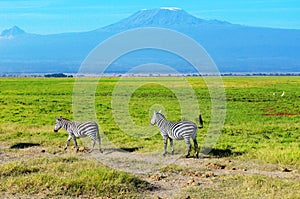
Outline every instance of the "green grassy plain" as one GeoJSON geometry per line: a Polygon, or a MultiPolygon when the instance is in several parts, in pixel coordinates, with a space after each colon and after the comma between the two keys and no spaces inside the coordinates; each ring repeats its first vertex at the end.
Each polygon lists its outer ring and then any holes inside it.
{"type": "MultiPolygon", "coordinates": [[[[82,195],[95,197],[99,196],[122,197],[121,191],[128,197],[136,197],[149,188],[148,183],[135,176],[108,168],[95,161],[85,159],[79,154],[56,156],[61,152],[67,137],[66,132],[62,130],[56,134],[52,132],[54,127],[55,117],[61,116],[72,119],[73,115],[72,104],[72,96],[75,79],[69,78],[56,79],[44,78],[0,78],[0,185],[0,193],[45,195],[52,197],[64,195],[70,197],[82,195]],[[15,146],[25,143],[45,149],[46,155],[24,159],[29,153],[15,146]],[[87,170],[80,168],[83,163],[87,170]],[[6,160],[6,156],[13,157],[6,160]]],[[[210,156],[218,158],[228,158],[243,162],[255,161],[263,165],[272,164],[281,167],[286,167],[300,173],[300,77],[223,77],[226,94],[226,118],[222,133],[210,156]],[[281,96],[283,90],[285,94],[281,96]]],[[[157,128],[153,127],[156,134],[150,137],[139,138],[131,136],[118,127],[113,117],[111,103],[113,90],[120,78],[90,78],[81,82],[98,85],[95,96],[95,108],[99,125],[108,139],[120,148],[130,148],[139,149],[134,153],[144,153],[162,149],[162,139],[157,128]]],[[[179,103],[174,93],[158,83],[163,81],[167,81],[179,88],[185,89],[178,79],[174,77],[154,78],[157,83],[145,84],[137,89],[130,98],[129,109],[132,120],[139,125],[149,125],[150,118],[149,109],[156,104],[163,106],[169,120],[177,121],[181,119],[179,103]]],[[[205,81],[200,77],[188,77],[187,81],[195,90],[202,116],[205,122],[204,128],[198,131],[198,139],[199,143],[203,142],[210,120],[211,101],[205,81]]],[[[262,181],[273,181],[272,178],[249,176],[244,178],[239,175],[221,179],[213,185],[219,189],[229,182],[241,182],[245,179],[250,183],[242,186],[251,186],[252,192],[268,185],[257,185],[262,181]]],[[[295,186],[300,186],[298,182],[278,182],[274,180],[276,186],[284,186],[283,193],[293,193],[295,186]]],[[[123,84],[128,86],[150,81],[146,78],[122,78],[123,84]]],[[[206,189],[201,196],[212,196],[217,197],[213,192],[206,189]]],[[[233,185],[229,183],[229,189],[234,192],[233,185]]],[[[192,188],[183,193],[193,192],[192,188]]],[[[225,195],[231,194],[222,189],[225,195]]],[[[262,196],[268,191],[262,190],[262,196]]],[[[276,194],[281,193],[278,187],[276,194]]],[[[269,198],[273,195],[264,195],[269,198]]],[[[79,145],[84,144],[79,141],[79,145]]]]}

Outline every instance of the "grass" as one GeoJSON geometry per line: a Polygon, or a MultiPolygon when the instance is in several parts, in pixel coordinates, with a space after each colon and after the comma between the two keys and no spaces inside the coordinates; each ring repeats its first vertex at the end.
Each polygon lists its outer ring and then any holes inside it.
{"type": "Polygon", "coordinates": [[[298,198],[300,193],[299,189],[300,185],[300,181],[292,181],[259,175],[246,175],[239,174],[235,175],[231,175],[219,176],[213,180],[215,182],[211,185],[207,185],[204,183],[199,186],[192,186],[187,188],[173,198],[181,198],[189,196],[192,198],[250,198],[285,198],[283,199],[292,198],[298,198]]]}
{"type": "Polygon", "coordinates": [[[139,179],[130,174],[107,168],[100,164],[94,161],[88,160],[72,155],[48,158],[41,158],[19,161],[15,161],[0,165],[0,181],[1,183],[0,192],[15,194],[37,195],[42,193],[45,197],[64,196],[76,197],[107,196],[115,198],[118,197],[133,197],[139,195],[143,191],[147,190],[149,186],[146,182],[139,179]]]}
{"type": "MultiPolygon", "coordinates": [[[[145,182],[129,174],[110,169],[96,162],[75,156],[71,157],[56,157],[67,139],[67,134],[63,129],[58,133],[53,133],[55,118],[61,115],[69,119],[73,119],[72,101],[73,87],[75,80],[71,78],[61,79],[33,78],[0,78],[0,157],[5,153],[18,157],[26,152],[12,146],[29,145],[46,149],[46,154],[52,156],[47,158],[38,156],[28,160],[19,160],[14,159],[0,163],[1,181],[0,192],[32,194],[42,193],[52,197],[59,195],[67,195],[71,197],[81,194],[89,196],[95,194],[100,196],[111,193],[113,198],[121,190],[129,196],[133,196],[146,189],[145,182]],[[88,168],[86,172],[82,169],[80,164],[88,168]],[[134,186],[142,188],[132,192],[134,186]],[[107,192],[104,187],[108,187],[111,192],[107,192]],[[117,184],[121,185],[119,190],[117,184]]],[[[300,77],[223,77],[226,94],[226,120],[220,137],[211,154],[216,157],[228,157],[240,161],[258,161],[264,164],[272,164],[300,171],[300,139],[299,135],[300,123],[300,77]],[[281,97],[283,90],[286,94],[281,97]]],[[[80,83],[87,85],[98,85],[95,95],[95,107],[98,123],[108,140],[121,148],[136,149],[133,153],[143,153],[161,150],[163,146],[162,139],[157,127],[149,127],[150,115],[153,108],[163,108],[169,120],[177,121],[182,119],[180,104],[175,93],[163,85],[172,85],[183,97],[187,87],[182,79],[172,77],[164,78],[120,78],[83,79],[80,83]],[[137,131],[130,125],[125,126],[126,131],[118,126],[113,114],[112,99],[117,84],[125,93],[134,87],[135,89],[129,100],[128,107],[130,118],[134,125],[151,129],[148,134],[142,131],[137,131]]],[[[233,185],[238,182],[240,190],[244,190],[248,186],[254,190],[262,190],[262,194],[267,194],[265,185],[260,189],[258,183],[261,179],[273,188],[267,198],[271,197],[280,190],[275,187],[281,187],[292,190],[293,185],[288,182],[266,178],[262,176],[232,176],[218,181],[214,188],[203,191],[214,198],[219,195],[214,195],[213,190],[224,191],[223,185],[229,183],[228,195],[237,190],[233,185]]],[[[209,92],[203,79],[199,77],[188,77],[185,82],[192,86],[195,92],[204,122],[204,128],[198,131],[198,143],[202,144],[210,121],[211,113],[211,101],[209,92]]],[[[175,142],[175,151],[179,146],[185,147],[183,143],[175,142]]],[[[288,195],[292,197],[295,191],[291,191],[288,195]]],[[[85,144],[79,140],[78,145],[85,144]]],[[[248,196],[255,193],[250,191],[248,196]]]]}
{"type": "MultiPolygon", "coordinates": [[[[299,154],[299,144],[300,93],[299,89],[300,77],[226,77],[223,79],[226,92],[227,107],[225,124],[220,138],[215,148],[224,150],[229,149],[235,152],[250,153],[254,157],[266,160],[254,151],[276,149],[275,154],[283,150],[289,154],[288,146],[292,145],[295,155],[299,154]],[[281,91],[285,91],[285,97],[280,97],[281,91]]],[[[65,133],[52,134],[52,131],[55,117],[62,116],[72,119],[73,115],[72,104],[72,96],[74,79],[51,79],[27,78],[23,79],[3,78],[0,82],[0,105],[1,111],[0,115],[1,123],[0,129],[1,135],[0,141],[15,142],[22,138],[24,142],[27,139],[36,139],[39,144],[46,146],[53,146],[56,142],[63,146],[65,133]]],[[[150,81],[155,83],[146,84],[150,80],[146,78],[123,78],[121,86],[124,89],[131,86],[142,85],[135,90],[129,101],[129,113],[134,125],[145,126],[149,125],[151,107],[158,104],[165,109],[166,115],[169,120],[177,121],[181,119],[180,105],[174,93],[161,84],[166,83],[172,83],[174,87],[184,90],[185,86],[181,81],[174,78],[161,78],[150,81]]],[[[118,78],[101,78],[99,82],[95,79],[89,79],[83,83],[98,84],[95,99],[95,108],[99,125],[110,141],[120,147],[125,148],[131,147],[140,148],[142,153],[161,148],[161,139],[157,128],[153,127],[150,136],[135,136],[131,135],[139,132],[129,133],[120,128],[115,121],[111,106],[112,94],[116,85],[120,83],[118,78]]],[[[199,131],[198,139],[201,144],[203,140],[210,120],[210,110],[211,102],[205,82],[200,78],[187,78],[189,83],[196,92],[201,113],[205,121],[205,128],[199,131]]],[[[280,161],[286,164],[300,164],[294,162],[294,156],[291,152],[291,160],[280,161]]],[[[268,158],[268,162],[276,163],[278,160],[268,158]]]]}

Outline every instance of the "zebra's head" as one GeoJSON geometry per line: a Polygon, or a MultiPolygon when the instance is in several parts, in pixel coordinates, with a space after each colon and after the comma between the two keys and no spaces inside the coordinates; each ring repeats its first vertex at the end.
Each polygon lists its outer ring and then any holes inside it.
{"type": "Polygon", "coordinates": [[[155,111],[154,112],[151,119],[150,123],[151,125],[155,125],[157,121],[157,118],[158,114],[161,114],[161,109],[159,112],[155,111]]]}
{"type": "Polygon", "coordinates": [[[56,124],[55,122],[54,132],[58,132],[59,129],[62,128],[62,117],[61,116],[58,118],[56,118],[56,124]]]}

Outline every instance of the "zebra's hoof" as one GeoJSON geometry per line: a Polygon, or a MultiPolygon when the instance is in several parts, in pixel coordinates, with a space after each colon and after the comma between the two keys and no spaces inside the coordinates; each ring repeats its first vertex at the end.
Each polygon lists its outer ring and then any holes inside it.
{"type": "Polygon", "coordinates": [[[186,158],[189,158],[191,156],[188,154],[187,153],[186,158]]]}

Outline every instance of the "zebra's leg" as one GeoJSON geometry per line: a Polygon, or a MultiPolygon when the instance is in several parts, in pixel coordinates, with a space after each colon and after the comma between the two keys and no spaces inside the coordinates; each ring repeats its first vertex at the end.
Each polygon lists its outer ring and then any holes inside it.
{"type": "Polygon", "coordinates": [[[174,150],[173,143],[173,139],[169,138],[170,139],[170,143],[172,154],[173,156],[174,154],[174,150]]]}
{"type": "Polygon", "coordinates": [[[79,148],[77,144],[76,137],[75,136],[71,137],[73,138],[74,144],[76,148],[76,152],[80,151],[79,150],[79,148]]]}
{"type": "Polygon", "coordinates": [[[103,153],[102,149],[101,148],[101,143],[100,145],[101,142],[100,137],[97,138],[98,148],[101,153],[103,153]]]}
{"type": "Polygon", "coordinates": [[[193,138],[194,145],[196,154],[196,158],[199,158],[199,153],[198,144],[196,138],[197,137],[193,138]]]}
{"type": "Polygon", "coordinates": [[[165,156],[167,153],[167,145],[168,137],[164,137],[164,151],[163,155],[165,156]]]}
{"type": "Polygon", "coordinates": [[[190,139],[188,138],[189,139],[185,139],[186,143],[188,147],[188,152],[186,156],[186,158],[189,158],[190,157],[191,147],[190,139]]]}
{"type": "Polygon", "coordinates": [[[64,148],[64,150],[66,150],[68,146],[70,141],[72,138],[73,137],[69,135],[68,140],[67,138],[66,144],[64,148]]]}
{"type": "Polygon", "coordinates": [[[90,148],[88,152],[91,153],[93,151],[95,143],[95,140],[92,139],[92,141],[91,150],[90,148]]]}

